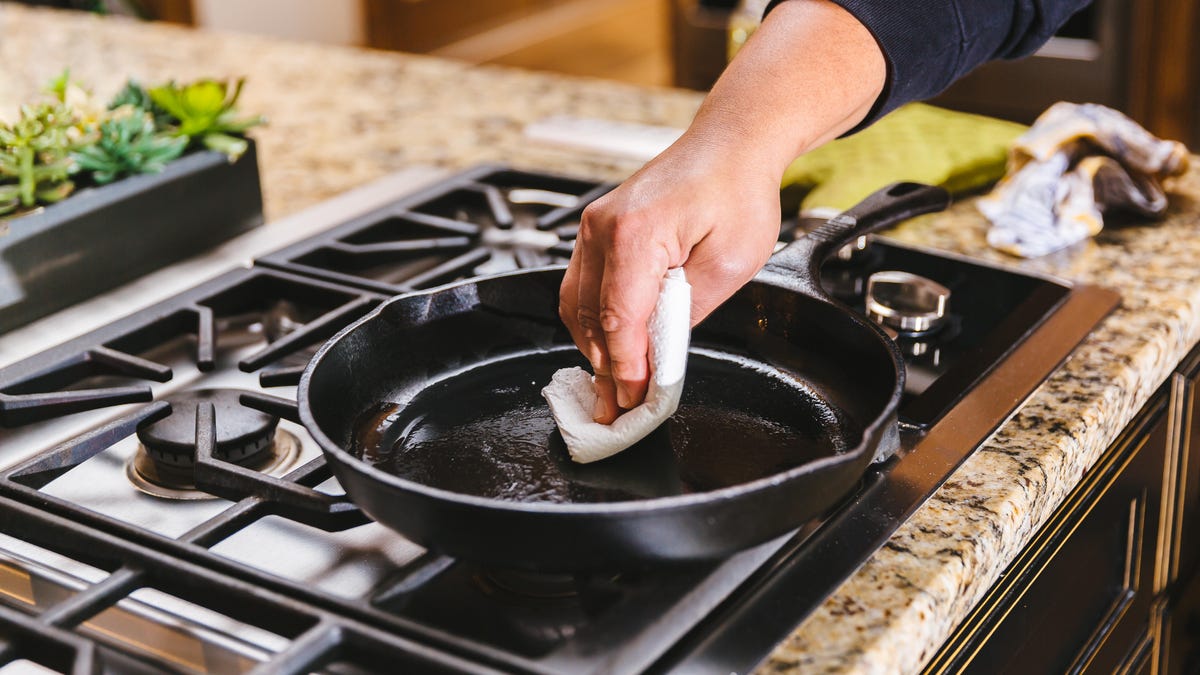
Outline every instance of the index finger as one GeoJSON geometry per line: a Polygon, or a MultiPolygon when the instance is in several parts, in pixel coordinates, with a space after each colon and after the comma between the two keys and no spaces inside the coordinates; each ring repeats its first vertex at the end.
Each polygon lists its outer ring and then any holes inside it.
{"type": "Polygon", "coordinates": [[[597,264],[588,265],[590,245],[588,239],[577,243],[560,289],[560,317],[568,329],[574,342],[592,366],[597,397],[593,417],[594,421],[604,424],[612,423],[619,414],[616,391],[609,373],[607,356],[603,342],[603,334],[599,326],[599,276],[602,272],[597,264]]]}
{"type": "Polygon", "coordinates": [[[601,291],[600,323],[605,336],[610,372],[616,384],[618,405],[626,409],[634,407],[644,399],[648,387],[649,373],[648,352],[649,348],[648,323],[654,310],[661,287],[661,280],[667,269],[667,258],[664,251],[655,247],[650,251],[630,251],[616,245],[607,257],[601,291]]]}

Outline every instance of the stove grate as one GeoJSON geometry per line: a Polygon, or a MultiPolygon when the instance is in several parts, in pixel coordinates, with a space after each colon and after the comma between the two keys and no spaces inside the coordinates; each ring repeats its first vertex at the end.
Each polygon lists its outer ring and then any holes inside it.
{"type": "Polygon", "coordinates": [[[421,290],[472,276],[566,263],[570,259],[583,208],[612,188],[612,184],[484,165],[459,174],[449,180],[339,226],[326,233],[260,258],[257,263],[391,295],[421,290]]]}
{"type": "Polygon", "coordinates": [[[173,299],[120,320],[99,331],[70,341],[0,371],[0,427],[15,427],[88,410],[153,400],[152,388],[137,381],[168,382],[174,375],[172,369],[141,354],[178,337],[192,340],[195,365],[201,372],[214,369],[222,326],[257,320],[269,341],[260,350],[243,358],[238,366],[249,372],[323,340],[379,304],[385,297],[368,291],[354,290],[273,270],[257,268],[234,271],[173,299]],[[96,386],[116,379],[122,386],[96,386]]]}
{"type": "Polygon", "coordinates": [[[105,664],[106,640],[81,637],[80,625],[141,588],[151,588],[216,611],[251,626],[266,626],[289,641],[283,649],[266,656],[251,673],[311,673],[337,661],[370,672],[450,672],[491,673],[510,666],[501,662],[487,665],[425,646],[394,632],[379,629],[339,614],[317,608],[284,594],[220,574],[202,566],[82,525],[73,520],[0,496],[0,524],[8,535],[108,572],[107,578],[32,615],[0,606],[0,665],[24,659],[67,673],[99,673],[105,664]]]}

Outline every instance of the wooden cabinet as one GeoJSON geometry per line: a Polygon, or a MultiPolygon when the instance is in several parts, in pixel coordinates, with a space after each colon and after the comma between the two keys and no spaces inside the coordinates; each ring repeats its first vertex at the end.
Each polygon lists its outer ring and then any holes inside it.
{"type": "Polygon", "coordinates": [[[1163,672],[1174,673],[1200,673],[1200,575],[1195,575],[1185,582],[1173,596],[1171,605],[1165,617],[1162,651],[1165,668],[1163,672]]]}
{"type": "Polygon", "coordinates": [[[1150,638],[1149,620],[1154,599],[1155,560],[1162,501],[1161,492],[1169,435],[1168,393],[1165,389],[1151,401],[992,589],[929,667],[930,672],[1009,673],[1116,672],[1141,660],[1150,638]]]}
{"type": "Polygon", "coordinates": [[[727,62],[728,26],[735,2],[717,3],[698,0],[671,0],[671,17],[670,21],[673,86],[707,91],[723,71],[727,62]]]}
{"type": "Polygon", "coordinates": [[[1200,349],[1182,363],[1175,381],[1176,388],[1175,397],[1179,416],[1180,450],[1174,485],[1174,527],[1167,567],[1167,581],[1169,589],[1166,600],[1161,638],[1161,673],[1200,673],[1200,349]]]}
{"type": "Polygon", "coordinates": [[[637,84],[662,86],[670,83],[670,63],[667,22],[667,0],[406,0],[364,0],[368,46],[423,53],[478,64],[492,64],[623,81],[637,84]]]}
{"type": "Polygon", "coordinates": [[[1191,673],[1200,667],[1200,393],[1200,349],[1187,359],[1112,445],[928,665],[927,673],[1191,673]]]}
{"type": "Polygon", "coordinates": [[[414,52],[428,52],[457,41],[563,3],[566,0],[408,0],[401,2],[390,0],[365,0],[364,9],[368,46],[414,52]]]}

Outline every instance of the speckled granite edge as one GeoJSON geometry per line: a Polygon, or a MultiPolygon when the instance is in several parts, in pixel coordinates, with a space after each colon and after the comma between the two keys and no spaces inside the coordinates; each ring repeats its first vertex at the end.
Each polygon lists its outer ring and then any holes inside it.
{"type": "MultiPolygon", "coordinates": [[[[1200,337],[1200,167],[1174,183],[1171,213],[1163,223],[1109,230],[1093,241],[1047,259],[1019,263],[1026,269],[1052,273],[1116,289],[1123,295],[1121,305],[977,452],[973,454],[883,547],[770,656],[759,672],[914,672],[925,664],[1157,388],[1200,337]]],[[[985,222],[967,202],[943,214],[908,223],[890,234],[899,240],[953,250],[996,261],[1016,262],[985,247],[985,222]]]]}

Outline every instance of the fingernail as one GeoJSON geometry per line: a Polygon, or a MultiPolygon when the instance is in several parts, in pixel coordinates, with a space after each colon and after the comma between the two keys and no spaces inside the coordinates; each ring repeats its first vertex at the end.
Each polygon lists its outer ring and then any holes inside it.
{"type": "Polygon", "coordinates": [[[620,408],[628,410],[633,407],[632,397],[627,388],[619,384],[617,386],[617,403],[620,408]]]}
{"type": "Polygon", "coordinates": [[[598,396],[595,402],[593,412],[593,421],[603,423],[607,422],[610,416],[605,398],[602,396],[598,396]]]}

